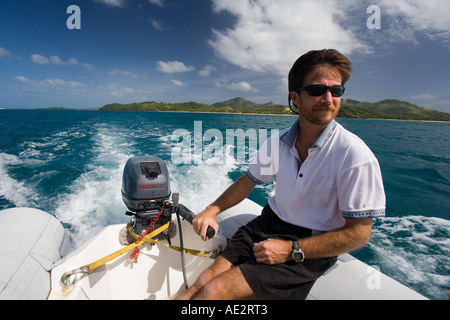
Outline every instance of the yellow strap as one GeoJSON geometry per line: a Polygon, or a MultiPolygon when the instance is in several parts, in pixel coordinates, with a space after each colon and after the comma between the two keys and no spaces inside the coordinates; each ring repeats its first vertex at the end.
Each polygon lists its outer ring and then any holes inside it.
{"type": "Polygon", "coordinates": [[[169,227],[170,222],[168,222],[168,223],[157,229],[151,233],[147,235],[137,243],[133,243],[126,247],[107,256],[92,263],[87,266],[89,272],[110,261],[130,251],[140,245],[144,242],[149,242],[149,240],[165,230],[169,227]]]}
{"type": "MultiPolygon", "coordinates": [[[[211,256],[209,251],[204,251],[192,249],[183,248],[183,252],[187,254],[203,257],[207,257],[211,256]]],[[[157,241],[150,238],[145,237],[143,240],[145,242],[159,244],[180,252],[181,252],[181,248],[180,247],[162,243],[157,241]]],[[[139,236],[140,235],[136,234],[132,228],[130,223],[127,223],[127,228],[130,233],[134,238],[138,238],[139,236]]]]}

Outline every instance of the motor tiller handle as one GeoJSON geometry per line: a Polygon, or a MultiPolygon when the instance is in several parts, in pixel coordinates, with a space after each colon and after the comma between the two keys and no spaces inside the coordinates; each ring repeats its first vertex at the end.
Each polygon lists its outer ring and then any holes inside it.
{"type": "MultiPolygon", "coordinates": [[[[180,215],[182,217],[187,221],[192,224],[193,219],[195,218],[195,214],[190,210],[188,208],[181,204],[178,204],[178,212],[180,215]]],[[[215,229],[210,226],[209,225],[207,229],[206,236],[209,238],[213,238],[215,234],[215,229]]]]}

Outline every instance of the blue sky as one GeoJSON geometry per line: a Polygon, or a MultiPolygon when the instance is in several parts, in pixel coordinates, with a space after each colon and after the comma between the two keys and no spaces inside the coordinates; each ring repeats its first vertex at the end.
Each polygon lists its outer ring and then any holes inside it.
{"type": "Polygon", "coordinates": [[[354,74],[347,84],[346,98],[373,102],[388,98],[402,100],[450,113],[450,18],[450,1],[436,0],[175,0],[0,0],[0,107],[23,108],[58,107],[81,108],[99,107],[112,102],[126,103],[146,101],[180,102],[193,101],[211,104],[240,96],[256,102],[287,104],[287,74],[294,61],[302,54],[312,49],[335,48],[348,56],[353,63],[354,74]],[[66,12],[69,5],[76,5],[81,9],[80,29],[69,30],[66,23],[71,14],[66,12]],[[380,29],[368,29],[367,22],[374,12],[366,12],[370,4],[380,7],[380,29]]]}

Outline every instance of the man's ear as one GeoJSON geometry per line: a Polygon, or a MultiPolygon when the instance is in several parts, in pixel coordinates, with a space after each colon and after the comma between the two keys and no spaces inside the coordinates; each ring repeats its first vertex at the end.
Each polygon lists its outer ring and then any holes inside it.
{"type": "Polygon", "coordinates": [[[290,95],[290,99],[291,99],[295,107],[296,105],[297,109],[300,104],[300,98],[299,93],[295,92],[296,91],[292,91],[288,94],[290,95]]]}

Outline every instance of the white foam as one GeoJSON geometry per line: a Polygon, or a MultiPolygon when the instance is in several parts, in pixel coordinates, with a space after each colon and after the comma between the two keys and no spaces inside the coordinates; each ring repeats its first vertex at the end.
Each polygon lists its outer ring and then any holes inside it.
{"type": "Polygon", "coordinates": [[[23,165],[24,161],[16,156],[4,153],[0,153],[0,175],[1,179],[0,188],[0,196],[13,203],[16,207],[25,206],[33,206],[39,198],[37,194],[34,189],[29,186],[24,182],[20,182],[15,179],[9,175],[7,167],[13,165],[23,165]]]}
{"type": "Polygon", "coordinates": [[[70,193],[60,196],[55,214],[61,221],[71,226],[72,238],[75,248],[94,236],[98,232],[106,226],[112,224],[125,222],[127,219],[125,215],[126,207],[122,200],[120,191],[123,168],[129,156],[127,152],[128,143],[124,139],[125,136],[120,134],[120,131],[114,128],[98,126],[96,129],[97,133],[93,135],[95,158],[87,167],[89,170],[76,179],[70,187],[70,193]]]}
{"type": "MultiPolygon", "coordinates": [[[[215,141],[203,140],[202,148],[201,152],[197,152],[195,148],[195,137],[191,137],[191,141],[180,141],[187,146],[192,148],[186,148],[181,151],[176,151],[176,157],[173,157],[174,150],[180,147],[179,135],[167,135],[159,138],[164,147],[172,151],[172,160],[167,162],[169,171],[171,175],[172,192],[180,192],[180,202],[188,206],[192,210],[197,213],[201,211],[225,191],[227,187],[233,183],[233,179],[230,176],[231,172],[237,179],[236,173],[244,174],[248,167],[248,163],[253,157],[256,150],[245,146],[246,158],[244,162],[238,156],[236,150],[236,146],[224,144],[226,142],[220,139],[215,141]]],[[[256,186],[257,192],[263,194],[264,202],[274,195],[275,187],[273,183],[264,185],[256,186]]]]}
{"type": "Polygon", "coordinates": [[[207,159],[198,164],[176,164],[172,161],[168,161],[167,164],[171,178],[171,191],[180,193],[180,202],[186,205],[193,211],[197,213],[203,210],[209,204],[215,200],[233,182],[228,174],[237,168],[236,160],[230,156],[228,145],[221,148],[221,151],[226,159],[221,156],[207,159]]]}
{"type": "Polygon", "coordinates": [[[383,218],[374,228],[369,246],[373,251],[383,271],[405,284],[415,288],[420,288],[422,294],[433,298],[446,299],[450,291],[450,221],[434,217],[414,216],[406,217],[391,217],[383,218]]]}

